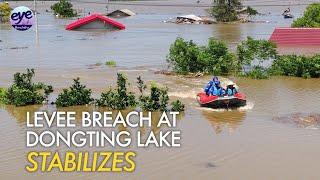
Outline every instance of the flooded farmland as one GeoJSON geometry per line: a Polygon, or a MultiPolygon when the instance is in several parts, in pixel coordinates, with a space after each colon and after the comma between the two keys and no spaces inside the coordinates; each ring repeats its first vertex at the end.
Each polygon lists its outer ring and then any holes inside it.
{"type": "MultiPolygon", "coordinates": [[[[139,149],[131,148],[139,154],[136,159],[137,167],[134,173],[61,173],[57,171],[46,173],[28,173],[24,170],[26,162],[25,154],[31,150],[26,148],[25,141],[26,124],[25,119],[26,112],[55,107],[51,105],[19,107],[3,106],[0,110],[0,158],[1,164],[0,169],[1,179],[56,179],[57,177],[67,179],[93,179],[100,178],[123,179],[286,179],[320,179],[317,171],[320,158],[318,158],[320,133],[319,127],[320,101],[320,79],[307,79],[288,77],[273,77],[267,80],[257,80],[235,77],[228,77],[236,82],[242,92],[247,95],[248,102],[247,106],[233,110],[200,108],[197,102],[195,96],[212,77],[206,76],[197,78],[181,76],[156,74],[155,72],[167,68],[166,58],[170,44],[178,37],[191,39],[200,44],[206,44],[211,37],[223,40],[233,49],[242,40],[249,36],[261,39],[268,39],[275,27],[285,27],[290,25],[292,20],[282,18],[281,13],[287,4],[291,4],[291,10],[295,16],[300,16],[309,1],[286,1],[282,2],[272,1],[263,3],[271,5],[266,7],[258,0],[246,1],[263,14],[254,18],[255,23],[215,24],[209,25],[181,25],[163,22],[182,13],[205,15],[205,10],[211,2],[206,0],[197,5],[195,1],[176,0],[171,3],[178,5],[182,3],[191,4],[187,7],[143,6],[112,3],[109,9],[128,8],[138,12],[135,16],[118,20],[127,25],[126,30],[109,32],[99,31],[95,32],[69,31],[64,30],[66,24],[73,20],[67,19],[57,19],[50,13],[45,11],[52,2],[39,2],[39,32],[37,36],[34,29],[18,33],[7,25],[0,24],[0,87],[9,87],[14,73],[23,71],[27,68],[36,68],[36,80],[54,85],[55,91],[50,100],[54,100],[62,89],[72,84],[72,78],[78,77],[92,90],[95,97],[111,85],[115,85],[117,71],[126,74],[131,84],[129,89],[138,93],[135,83],[137,76],[141,75],[148,85],[154,81],[169,88],[169,96],[173,99],[179,99],[186,104],[186,111],[178,122],[178,127],[182,132],[182,148],[160,148],[139,149]],[[118,66],[113,68],[103,65],[108,60],[115,60],[118,66]],[[281,6],[270,6],[276,4],[281,6]]],[[[75,7],[80,9],[86,7],[85,12],[104,12],[106,6],[102,3],[75,3],[75,7]]],[[[168,4],[168,1],[146,2],[146,4],[168,4]]],[[[80,110],[90,110],[90,107],[76,107],[80,110]]],[[[49,150],[65,152],[66,148],[49,150]]],[[[299,53],[302,49],[293,48],[292,51],[299,53]]],[[[32,7],[32,2],[25,2],[27,6],[32,7]]],[[[320,50],[316,47],[309,53],[320,50]]],[[[145,3],[137,1],[129,4],[145,3]]],[[[13,2],[14,6],[23,2],[13,2]]],[[[88,147],[85,147],[88,151],[94,151],[88,147]]]]}

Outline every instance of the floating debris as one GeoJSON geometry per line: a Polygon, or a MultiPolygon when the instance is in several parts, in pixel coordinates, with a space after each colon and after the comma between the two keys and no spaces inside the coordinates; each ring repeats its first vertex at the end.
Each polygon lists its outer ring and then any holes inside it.
{"type": "Polygon", "coordinates": [[[172,71],[166,70],[158,70],[160,71],[155,71],[154,74],[158,74],[167,75],[173,75],[177,74],[172,71]]]}
{"type": "Polygon", "coordinates": [[[215,163],[210,162],[209,161],[206,165],[206,168],[213,168],[217,166],[214,164],[215,163]]]}
{"type": "Polygon", "coordinates": [[[316,127],[320,127],[320,114],[308,114],[296,113],[286,116],[273,118],[274,121],[286,124],[292,124],[298,127],[303,128],[316,127]]]}
{"type": "Polygon", "coordinates": [[[97,62],[99,63],[91,64],[87,65],[88,69],[95,69],[100,67],[104,64],[100,62],[97,62]]]}
{"type": "Polygon", "coordinates": [[[213,24],[217,22],[213,19],[214,18],[204,16],[202,17],[197,16],[192,14],[189,15],[177,16],[175,20],[173,22],[172,20],[164,21],[164,22],[168,23],[185,24],[213,24]]]}
{"type": "Polygon", "coordinates": [[[25,46],[23,47],[12,47],[8,49],[16,50],[21,49],[25,49],[29,48],[25,46]]]}

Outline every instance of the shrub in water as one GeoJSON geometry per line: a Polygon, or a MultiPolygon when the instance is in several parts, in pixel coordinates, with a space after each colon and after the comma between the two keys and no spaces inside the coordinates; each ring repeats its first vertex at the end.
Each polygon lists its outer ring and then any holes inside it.
{"type": "Polygon", "coordinates": [[[10,3],[4,2],[2,3],[0,3],[0,23],[3,22],[9,22],[10,16],[10,12],[11,14],[12,9],[9,4],[10,3]]]}
{"type": "Polygon", "coordinates": [[[137,79],[138,88],[141,94],[139,98],[140,103],[142,110],[149,111],[159,111],[157,110],[163,111],[167,111],[168,109],[168,103],[169,99],[168,92],[168,88],[159,88],[155,83],[151,84],[150,94],[149,96],[145,96],[144,93],[144,91],[147,87],[144,83],[140,76],[137,79]]]}
{"type": "Polygon", "coordinates": [[[238,69],[238,64],[237,60],[233,54],[229,52],[228,48],[227,48],[226,44],[221,41],[210,39],[208,43],[208,46],[202,47],[197,46],[193,41],[186,41],[181,38],[177,38],[175,42],[171,46],[167,57],[167,61],[172,67],[175,72],[184,74],[189,72],[194,73],[198,72],[211,73],[218,75],[223,74],[228,74],[238,69]]]}
{"type": "Polygon", "coordinates": [[[307,27],[316,28],[320,27],[320,3],[314,3],[310,5],[309,5],[304,13],[305,14],[301,17],[293,21],[295,22],[292,23],[292,27],[307,27]]]}
{"type": "Polygon", "coordinates": [[[221,41],[213,39],[209,39],[208,46],[204,48],[204,52],[200,55],[205,55],[198,58],[207,63],[203,64],[206,68],[206,72],[209,73],[217,75],[224,75],[229,74],[233,72],[238,71],[239,67],[238,64],[239,64],[234,54],[231,53],[225,43],[221,41]]]}
{"type": "Polygon", "coordinates": [[[190,41],[185,41],[185,40],[181,38],[177,38],[170,48],[168,57],[167,58],[167,62],[172,65],[174,71],[178,72],[179,73],[186,73],[191,72],[204,71],[203,66],[204,65],[200,65],[197,61],[198,57],[198,55],[200,52],[199,48],[192,40],[190,41]]]}
{"type": "Polygon", "coordinates": [[[171,107],[171,111],[181,112],[184,111],[185,107],[185,105],[179,100],[175,100],[177,101],[173,101],[171,104],[172,108],[171,107]]]}
{"type": "Polygon", "coordinates": [[[148,96],[142,96],[139,98],[142,110],[147,111],[158,111],[156,110],[166,111],[167,109],[168,102],[169,98],[167,94],[167,88],[160,88],[154,85],[153,84],[150,90],[150,95],[148,96]]]}
{"type": "Polygon", "coordinates": [[[77,14],[72,8],[72,3],[67,1],[68,0],[60,0],[60,1],[52,5],[51,8],[54,12],[54,14],[59,16],[62,17],[73,17],[77,16],[77,14]]]}
{"type": "Polygon", "coordinates": [[[110,61],[106,61],[106,63],[105,64],[110,67],[116,67],[116,62],[112,60],[110,61]]]}
{"type": "Polygon", "coordinates": [[[237,47],[237,54],[239,62],[241,66],[246,65],[251,65],[251,63],[255,60],[259,61],[259,66],[263,61],[268,60],[273,60],[277,57],[276,44],[273,43],[267,40],[256,40],[248,36],[246,41],[242,41],[237,47]]]}
{"type": "Polygon", "coordinates": [[[96,100],[96,105],[110,108],[111,109],[122,110],[127,108],[128,107],[132,107],[136,106],[137,102],[136,102],[134,94],[131,92],[127,92],[127,87],[126,79],[124,75],[118,72],[117,77],[117,88],[115,89],[111,89],[111,88],[106,92],[102,93],[100,99],[96,100]]]}
{"type": "Polygon", "coordinates": [[[9,87],[3,99],[4,99],[5,103],[8,104],[19,106],[38,104],[41,104],[48,99],[49,94],[53,92],[53,87],[49,85],[45,85],[44,83],[33,83],[32,80],[35,74],[34,69],[27,69],[27,73],[18,73],[14,74],[14,82],[11,87],[9,87]]]}
{"type": "Polygon", "coordinates": [[[57,99],[56,100],[56,105],[59,107],[65,107],[79,105],[85,105],[90,103],[94,100],[91,97],[91,89],[87,89],[85,85],[80,84],[80,78],[76,78],[78,79],[73,79],[74,82],[72,86],[68,89],[63,89],[63,92],[59,94],[57,99]]]}
{"type": "Polygon", "coordinates": [[[273,75],[281,75],[292,76],[308,78],[312,77],[313,78],[319,78],[320,76],[320,55],[316,55],[312,57],[301,56],[293,55],[283,55],[273,62],[272,66],[270,69],[273,75]]]}
{"type": "Polygon", "coordinates": [[[5,104],[5,99],[7,91],[6,89],[2,88],[0,88],[0,104],[5,104]]]}

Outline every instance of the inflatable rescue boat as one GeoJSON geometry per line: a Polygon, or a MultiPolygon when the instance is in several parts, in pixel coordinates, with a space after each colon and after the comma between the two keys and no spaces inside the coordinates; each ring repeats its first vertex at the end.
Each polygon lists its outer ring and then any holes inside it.
{"type": "Polygon", "coordinates": [[[201,107],[216,108],[232,108],[244,106],[246,105],[246,96],[242,93],[239,92],[237,93],[233,96],[221,96],[208,95],[204,92],[201,92],[197,94],[197,100],[201,107]]]}

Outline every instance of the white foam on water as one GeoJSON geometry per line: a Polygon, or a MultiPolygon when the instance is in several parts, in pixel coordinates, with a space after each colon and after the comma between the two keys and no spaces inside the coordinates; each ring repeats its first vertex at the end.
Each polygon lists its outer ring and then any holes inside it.
{"type": "Polygon", "coordinates": [[[191,98],[195,100],[196,102],[196,99],[197,93],[201,91],[201,89],[197,90],[184,91],[176,92],[169,92],[168,95],[171,96],[182,98],[191,98]]]}
{"type": "Polygon", "coordinates": [[[247,102],[245,106],[237,108],[237,110],[242,111],[248,111],[253,109],[254,107],[254,103],[252,102],[247,102]]]}
{"type": "Polygon", "coordinates": [[[318,130],[320,128],[317,126],[311,125],[313,126],[309,126],[304,129],[308,129],[313,130],[318,130]]]}
{"type": "Polygon", "coordinates": [[[231,109],[221,108],[219,108],[217,109],[204,107],[196,106],[195,109],[206,111],[215,112],[219,112],[232,111],[231,109]]]}

